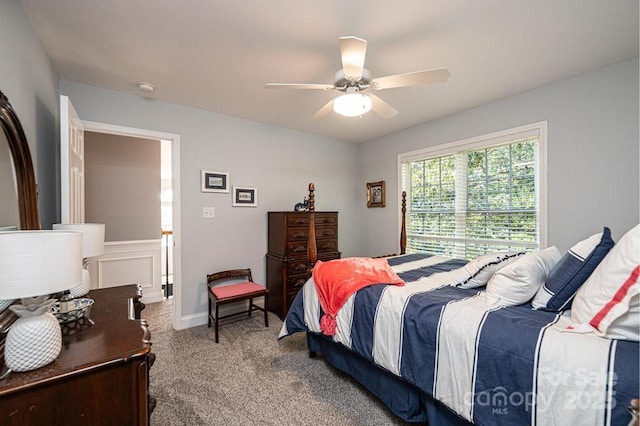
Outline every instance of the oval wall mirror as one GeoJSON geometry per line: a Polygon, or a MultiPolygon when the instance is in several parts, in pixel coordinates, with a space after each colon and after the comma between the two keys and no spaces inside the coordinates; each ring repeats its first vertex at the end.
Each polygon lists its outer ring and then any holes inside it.
{"type": "Polygon", "coordinates": [[[0,132],[0,200],[3,200],[0,203],[0,231],[9,230],[18,228],[20,223],[18,202],[17,185],[14,165],[11,152],[9,148],[8,141],[4,132],[0,132]]]}
{"type": "Polygon", "coordinates": [[[5,207],[0,211],[0,227],[10,229],[14,227],[25,230],[34,229],[40,229],[37,204],[37,194],[33,164],[27,140],[20,122],[7,97],[0,90],[0,124],[4,132],[0,135],[0,174],[0,196],[5,207]],[[17,222],[13,223],[17,218],[17,222]]]}

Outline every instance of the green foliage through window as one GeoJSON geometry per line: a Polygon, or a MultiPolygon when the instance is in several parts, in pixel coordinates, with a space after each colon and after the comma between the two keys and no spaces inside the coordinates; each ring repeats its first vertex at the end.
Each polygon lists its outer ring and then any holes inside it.
{"type": "Polygon", "coordinates": [[[487,252],[506,250],[531,250],[539,247],[539,200],[538,167],[539,137],[529,135],[524,138],[514,139],[508,143],[487,146],[403,163],[403,185],[407,191],[409,212],[407,218],[408,252],[428,252],[462,258],[471,259],[487,252]]]}

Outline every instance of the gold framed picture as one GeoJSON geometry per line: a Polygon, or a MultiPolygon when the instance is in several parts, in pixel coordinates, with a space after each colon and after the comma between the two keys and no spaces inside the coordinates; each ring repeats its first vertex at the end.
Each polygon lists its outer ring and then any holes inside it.
{"type": "Polygon", "coordinates": [[[371,208],[374,207],[385,207],[385,181],[380,181],[378,182],[367,183],[367,207],[371,208]]]}

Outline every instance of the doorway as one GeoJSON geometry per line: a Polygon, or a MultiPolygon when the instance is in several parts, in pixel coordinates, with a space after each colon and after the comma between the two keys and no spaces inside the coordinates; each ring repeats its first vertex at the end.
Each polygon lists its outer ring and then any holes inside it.
{"type": "Polygon", "coordinates": [[[162,268],[161,279],[163,296],[165,300],[173,297],[173,203],[172,176],[171,157],[172,141],[168,140],[160,140],[160,161],[161,165],[160,172],[161,185],[160,192],[161,224],[161,233],[162,237],[161,246],[161,264],[162,268]]]}
{"type": "MultiPolygon", "coordinates": [[[[160,199],[159,225],[154,232],[155,237],[158,242],[157,256],[139,252],[133,253],[143,245],[144,241],[133,241],[125,243],[126,247],[117,253],[113,253],[111,259],[115,264],[117,260],[126,269],[127,263],[134,266],[137,261],[140,266],[134,267],[137,271],[146,270],[144,261],[154,265],[159,263],[158,277],[153,273],[154,284],[150,287],[143,290],[143,302],[148,303],[162,302],[172,296],[173,314],[173,328],[180,328],[181,311],[180,306],[180,243],[179,152],[179,135],[93,122],[83,121],[85,131],[98,134],[145,140],[152,140],[159,143],[159,162],[158,166],[160,170],[160,193],[154,196],[160,199]],[[145,292],[147,297],[145,301],[145,292]]],[[[137,208],[133,205],[121,205],[119,209],[137,208]]],[[[104,266],[103,271],[109,271],[108,267],[104,266]]],[[[109,243],[104,245],[107,252],[109,243]]],[[[135,274],[133,270],[128,274],[135,274]]]]}

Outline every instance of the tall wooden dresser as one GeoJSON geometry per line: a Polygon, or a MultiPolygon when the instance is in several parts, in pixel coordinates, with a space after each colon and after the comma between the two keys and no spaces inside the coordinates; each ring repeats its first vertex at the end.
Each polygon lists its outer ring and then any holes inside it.
{"type": "MultiPolygon", "coordinates": [[[[307,243],[309,231],[309,212],[268,212],[268,252],[266,256],[267,285],[269,292],[268,307],[283,320],[293,300],[298,292],[310,276],[308,272],[307,243]]],[[[341,254],[338,250],[338,212],[315,212],[315,224],[318,259],[325,261],[340,258],[341,254]]]]}

